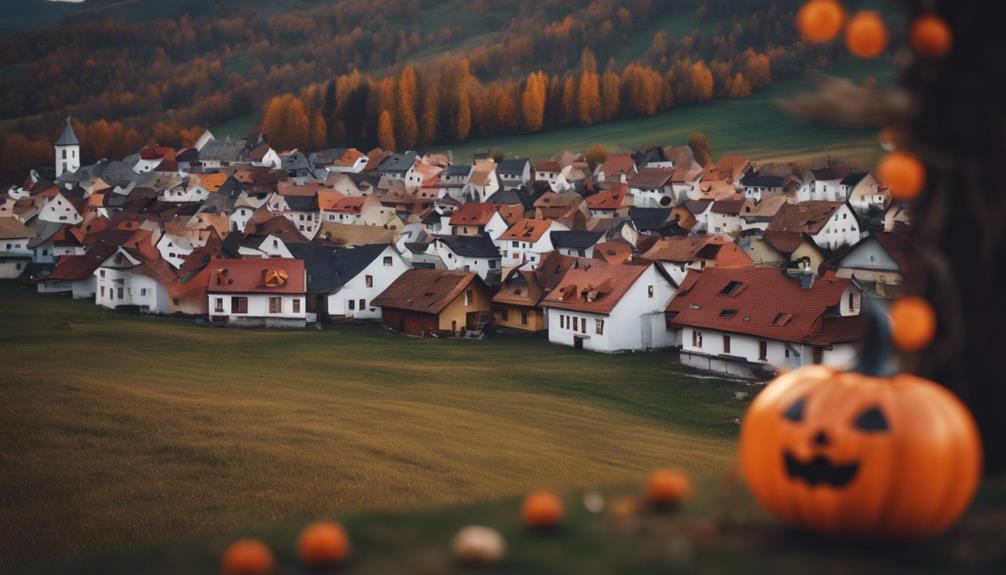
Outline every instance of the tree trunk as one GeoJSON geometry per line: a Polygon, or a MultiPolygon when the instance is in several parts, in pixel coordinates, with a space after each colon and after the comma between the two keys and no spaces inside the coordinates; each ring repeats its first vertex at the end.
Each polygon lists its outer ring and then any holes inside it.
{"type": "Polygon", "coordinates": [[[914,248],[907,280],[908,292],[923,295],[936,308],[940,324],[936,339],[926,351],[903,359],[910,370],[950,387],[970,406],[978,422],[985,446],[987,473],[1006,469],[1006,371],[1002,362],[1006,359],[1006,185],[1006,64],[1003,60],[1002,9],[999,2],[935,0],[908,2],[909,18],[926,12],[940,14],[954,30],[954,48],[946,60],[931,62],[916,59],[905,71],[901,84],[913,94],[914,112],[906,121],[910,149],[924,159],[928,175],[927,188],[911,207],[914,248]]]}

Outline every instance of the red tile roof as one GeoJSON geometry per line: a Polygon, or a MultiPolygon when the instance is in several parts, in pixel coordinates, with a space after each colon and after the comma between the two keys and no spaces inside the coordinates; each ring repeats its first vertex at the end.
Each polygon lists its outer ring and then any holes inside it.
{"type": "Polygon", "coordinates": [[[626,293],[649,266],[621,264],[609,264],[594,260],[581,265],[576,265],[568,270],[559,283],[543,300],[543,306],[582,312],[605,314],[610,313],[626,293]]]}
{"type": "Polygon", "coordinates": [[[659,168],[647,167],[641,169],[629,179],[629,183],[633,188],[650,189],[656,189],[664,187],[670,184],[671,179],[675,172],[673,168],[659,168]]]}
{"type": "Polygon", "coordinates": [[[700,260],[714,260],[719,267],[752,265],[752,261],[749,256],[732,241],[726,237],[714,235],[690,235],[688,236],[670,236],[661,238],[647,251],[641,257],[647,259],[679,263],[689,263],[700,260]]]}
{"type": "Polygon", "coordinates": [[[585,200],[589,208],[600,210],[614,210],[623,207],[626,196],[628,192],[628,184],[617,184],[605,191],[589,196],[585,200]]]}
{"type": "Polygon", "coordinates": [[[628,175],[635,172],[635,163],[631,155],[627,154],[610,154],[601,166],[600,171],[604,174],[606,178],[622,174],[628,175]]]}
{"type": "Polygon", "coordinates": [[[450,225],[457,225],[482,226],[486,225],[497,211],[498,206],[494,204],[490,203],[469,202],[464,204],[451,216],[450,225]]]}
{"type": "Polygon", "coordinates": [[[613,240],[595,244],[593,253],[595,258],[606,262],[619,264],[627,262],[633,256],[633,248],[629,243],[623,240],[613,240]]]}
{"type": "Polygon", "coordinates": [[[279,258],[269,258],[265,259],[221,259],[212,261],[208,289],[212,293],[255,293],[302,294],[306,293],[306,278],[304,262],[302,260],[279,258]]]}
{"type": "Polygon", "coordinates": [[[533,243],[538,241],[549,229],[552,223],[551,221],[547,221],[531,219],[522,219],[515,224],[500,236],[499,240],[515,240],[529,242],[533,243]]]}
{"type": "Polygon", "coordinates": [[[842,206],[843,202],[811,201],[792,204],[783,204],[768,226],[768,230],[805,233],[813,235],[819,232],[823,228],[834,212],[842,206]]]}
{"type": "MultiPolygon", "coordinates": [[[[701,272],[690,271],[666,310],[673,315],[672,325],[711,329],[791,342],[820,343],[826,312],[840,304],[843,293],[851,284],[850,280],[829,276],[816,279],[811,287],[804,289],[797,280],[786,277],[775,267],[744,267],[740,268],[708,268],[701,272]]],[[[853,330],[836,330],[836,334],[847,334],[831,342],[853,341],[845,338],[853,330]]]]}

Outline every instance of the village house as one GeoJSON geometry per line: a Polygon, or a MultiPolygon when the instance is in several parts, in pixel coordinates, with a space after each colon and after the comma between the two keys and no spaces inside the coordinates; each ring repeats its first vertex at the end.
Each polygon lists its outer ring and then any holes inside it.
{"type": "Polygon", "coordinates": [[[460,206],[450,217],[449,224],[454,235],[465,236],[487,235],[494,241],[510,227],[499,213],[499,207],[493,203],[469,202],[460,206]]]}
{"type": "Polygon", "coordinates": [[[796,193],[796,202],[845,202],[848,198],[845,187],[841,183],[849,173],[849,169],[838,166],[829,166],[824,168],[807,170],[803,172],[802,182],[796,193]]]}
{"type": "Polygon", "coordinates": [[[821,248],[827,250],[835,250],[843,246],[850,246],[856,244],[861,236],[859,223],[854,213],[845,202],[806,201],[796,204],[783,204],[766,229],[775,232],[792,232],[806,234],[821,248]]]}
{"type": "Polygon", "coordinates": [[[402,274],[373,301],[372,305],[382,309],[382,323],[389,328],[405,334],[421,337],[435,335],[459,335],[464,331],[481,332],[490,321],[491,311],[491,294],[489,289],[476,273],[429,269],[409,269],[402,274]]]}
{"type": "Polygon", "coordinates": [[[438,236],[433,243],[433,248],[443,262],[446,269],[451,270],[469,271],[477,273],[482,280],[491,285],[499,283],[501,271],[501,258],[499,250],[490,238],[486,236],[438,236]]]}
{"type": "Polygon", "coordinates": [[[668,276],[655,264],[607,264],[598,260],[581,263],[579,259],[566,273],[556,286],[544,299],[541,305],[546,309],[546,327],[550,342],[580,349],[605,352],[638,351],[672,346],[675,338],[664,328],[664,310],[674,291],[674,286],[668,276]]]}
{"type": "Polygon", "coordinates": [[[592,258],[594,254],[594,248],[604,237],[604,231],[554,231],[550,233],[553,248],[558,252],[566,256],[592,258]]]}
{"type": "Polygon", "coordinates": [[[0,217],[0,279],[12,279],[20,277],[32,261],[32,252],[29,248],[29,243],[34,235],[24,224],[12,217],[0,217]]]}
{"type": "Polygon", "coordinates": [[[893,299],[903,294],[903,277],[908,255],[911,249],[910,239],[901,233],[877,232],[865,238],[843,255],[837,262],[836,277],[847,278],[855,282],[867,295],[887,299],[893,299]]]}
{"type": "Polygon", "coordinates": [[[82,211],[85,203],[82,197],[76,197],[71,200],[64,192],[56,192],[55,194],[47,198],[37,217],[39,221],[75,225],[83,221],[82,211]]]}
{"type": "Polygon", "coordinates": [[[745,200],[743,199],[731,199],[727,200],[721,200],[713,202],[706,217],[706,227],[708,232],[714,234],[735,234],[740,232],[742,228],[742,224],[741,215],[745,200]]]}
{"type": "Polygon", "coordinates": [[[546,184],[553,191],[558,191],[560,187],[559,184],[559,177],[563,169],[559,162],[553,160],[533,161],[534,177],[534,181],[546,184]]]}
{"type": "Polygon", "coordinates": [[[73,299],[86,299],[95,298],[97,291],[97,278],[96,270],[104,263],[106,259],[117,251],[118,247],[107,243],[102,243],[89,249],[87,253],[80,255],[72,255],[62,256],[52,270],[38,279],[37,289],[38,293],[70,293],[73,299]]]}
{"type": "Polygon", "coordinates": [[[496,173],[501,185],[502,189],[506,190],[519,188],[531,182],[533,177],[532,170],[532,164],[528,158],[503,160],[496,166],[496,173]]]}
{"type": "Polygon", "coordinates": [[[631,197],[629,193],[628,185],[624,184],[613,185],[607,189],[587,197],[585,200],[592,217],[601,218],[612,218],[627,215],[628,210],[631,206],[631,197]]]}
{"type": "Polygon", "coordinates": [[[307,323],[306,301],[306,273],[303,260],[293,259],[220,259],[210,263],[211,268],[207,288],[209,318],[211,322],[231,325],[273,327],[302,327],[307,323]]]}
{"type": "Polygon", "coordinates": [[[745,199],[739,215],[741,222],[741,231],[758,230],[763,231],[767,229],[772,220],[784,204],[788,203],[788,197],[783,194],[773,193],[767,193],[762,195],[760,200],[745,199]]]}
{"type": "Polygon", "coordinates": [[[462,200],[464,195],[464,189],[468,182],[473,170],[473,166],[468,164],[455,164],[447,167],[441,174],[439,183],[440,197],[449,197],[455,200],[462,200]]]}
{"type": "Polygon", "coordinates": [[[785,190],[786,180],[785,176],[767,174],[763,175],[749,170],[739,181],[739,186],[746,199],[758,202],[762,200],[767,194],[783,194],[785,190]]]}
{"type": "Polygon", "coordinates": [[[400,181],[411,187],[420,187],[422,183],[421,177],[415,170],[418,155],[414,150],[400,154],[391,154],[380,163],[377,169],[379,177],[389,182],[400,181]]]}
{"type": "Polygon", "coordinates": [[[890,205],[891,199],[889,188],[880,185],[871,172],[858,172],[851,174],[844,179],[842,184],[845,188],[850,206],[861,216],[865,216],[872,211],[882,212],[890,205]]]}
{"type": "Polygon", "coordinates": [[[630,192],[635,207],[647,208],[668,207],[678,204],[681,200],[675,193],[671,180],[675,169],[667,168],[643,167],[628,180],[630,192]]]}
{"type": "Polygon", "coordinates": [[[615,183],[626,184],[629,178],[637,172],[636,165],[631,155],[627,154],[609,154],[603,163],[599,164],[595,170],[594,175],[597,182],[602,183],[615,183]]]}
{"type": "Polygon", "coordinates": [[[689,235],[687,236],[671,236],[658,239],[649,249],[640,256],[644,259],[655,261],[659,264],[675,284],[680,284],[691,270],[701,271],[709,267],[740,267],[753,265],[751,258],[735,243],[727,237],[720,235],[689,235]]]}
{"type": "Polygon", "coordinates": [[[395,247],[389,244],[373,244],[352,248],[335,248],[331,246],[312,244],[291,245],[293,255],[304,262],[307,273],[307,312],[317,314],[319,319],[380,319],[381,310],[373,305],[373,300],[410,267],[395,247]]]}
{"type": "Polygon", "coordinates": [[[495,161],[491,158],[484,158],[476,161],[469,177],[462,191],[462,196],[465,201],[472,202],[487,202],[491,196],[500,189],[500,185],[495,161]]]}
{"type": "Polygon", "coordinates": [[[555,221],[548,221],[529,219],[521,219],[500,236],[496,241],[502,260],[502,266],[506,268],[529,264],[531,269],[535,267],[544,253],[554,251],[550,233],[569,230],[566,226],[555,221]]]}
{"type": "Polygon", "coordinates": [[[540,333],[546,330],[545,312],[541,305],[542,299],[555,288],[576,260],[553,251],[543,255],[539,265],[532,269],[528,266],[510,269],[503,278],[500,289],[492,298],[492,323],[496,328],[526,333],[540,333]]]}
{"type": "Polygon", "coordinates": [[[846,365],[854,356],[854,342],[858,341],[861,326],[857,318],[861,305],[859,289],[849,280],[834,277],[790,279],[775,268],[742,267],[738,268],[709,268],[701,272],[691,271],[667,308],[667,323],[669,331],[680,332],[681,362],[693,368],[750,379],[768,379],[780,369],[790,369],[809,364],[846,365]]]}
{"type": "Polygon", "coordinates": [[[105,259],[96,270],[96,305],[113,309],[132,308],[145,313],[170,313],[170,299],[168,287],[177,280],[176,274],[169,264],[162,259],[158,251],[150,242],[149,235],[137,234],[138,239],[117,248],[115,252],[105,259]]]}

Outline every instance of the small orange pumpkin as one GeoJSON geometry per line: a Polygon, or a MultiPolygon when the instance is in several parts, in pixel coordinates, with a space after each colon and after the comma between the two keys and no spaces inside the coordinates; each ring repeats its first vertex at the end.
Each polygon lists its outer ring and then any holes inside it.
{"type": "Polygon", "coordinates": [[[349,558],[351,551],[350,539],[342,526],[337,523],[326,521],[319,521],[309,525],[302,530],[298,543],[298,550],[301,561],[305,564],[311,566],[327,566],[338,565],[344,562],[349,558]]]}
{"type": "Polygon", "coordinates": [[[945,57],[951,51],[953,43],[953,33],[947,22],[938,16],[927,15],[919,18],[912,24],[910,35],[911,44],[916,54],[923,58],[938,59],[945,57]]]}
{"type": "Polygon", "coordinates": [[[981,441],[975,423],[966,407],[948,390],[932,382],[912,375],[892,373],[885,315],[874,320],[885,325],[885,346],[867,340],[858,370],[846,372],[824,366],[806,366],[776,378],[756,397],[743,421],[740,439],[742,472],[757,501],[786,523],[827,536],[888,539],[916,539],[938,535],[952,526],[971,501],[979,483],[982,458],[981,441]]]}
{"type": "Polygon", "coordinates": [[[654,472],[648,479],[646,486],[646,494],[647,500],[651,507],[667,508],[679,505],[690,493],[690,483],[686,475],[679,471],[670,469],[662,469],[654,472]]]}
{"type": "Polygon", "coordinates": [[[872,11],[863,11],[856,14],[850,19],[846,28],[846,44],[849,51],[855,56],[866,59],[878,57],[886,49],[888,38],[887,29],[879,13],[872,11]]]}
{"type": "Polygon", "coordinates": [[[797,14],[796,22],[803,39],[813,43],[826,43],[837,37],[845,21],[845,12],[841,5],[835,0],[810,0],[801,7],[797,14]]]}
{"type": "Polygon", "coordinates": [[[224,575],[270,575],[274,569],[274,558],[272,552],[263,542],[253,539],[242,539],[233,543],[226,549],[221,562],[221,570],[224,575]]]}
{"type": "Polygon", "coordinates": [[[555,528],[562,522],[564,515],[564,507],[560,498],[554,493],[547,491],[537,491],[528,495],[525,499],[522,506],[522,515],[525,526],[534,529],[544,529],[555,528]]]}

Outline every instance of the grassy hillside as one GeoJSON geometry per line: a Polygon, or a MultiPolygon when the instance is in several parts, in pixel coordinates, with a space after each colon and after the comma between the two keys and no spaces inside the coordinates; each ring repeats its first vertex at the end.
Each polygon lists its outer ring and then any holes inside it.
{"type": "MultiPolygon", "coordinates": [[[[716,157],[725,152],[742,153],[759,160],[804,160],[828,156],[867,166],[880,154],[876,133],[816,124],[790,115],[779,107],[779,101],[812,88],[820,73],[809,71],[801,78],[777,83],[751,97],[737,100],[721,100],[701,105],[678,108],[650,118],[639,118],[590,126],[553,130],[530,136],[518,136],[477,140],[451,146],[458,161],[467,161],[476,151],[497,150],[513,155],[547,158],[562,148],[581,151],[595,143],[601,143],[613,151],[628,151],[644,143],[684,145],[693,132],[702,132],[707,135],[716,157]]],[[[860,81],[869,75],[882,83],[893,82],[895,70],[889,62],[844,61],[830,73],[860,81]]]]}
{"type": "Polygon", "coordinates": [[[285,332],[208,328],[187,320],[124,316],[65,298],[40,296],[6,282],[0,290],[0,484],[0,570],[161,542],[183,535],[231,534],[311,517],[486,500],[545,485],[561,489],[633,482],[655,466],[676,465],[700,477],[717,476],[732,463],[737,419],[746,405],[733,397],[745,385],[687,374],[669,352],[614,356],[580,353],[538,340],[499,338],[481,342],[416,340],[388,333],[373,326],[285,332]]]}

